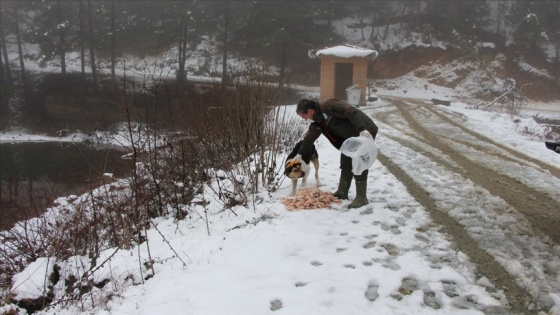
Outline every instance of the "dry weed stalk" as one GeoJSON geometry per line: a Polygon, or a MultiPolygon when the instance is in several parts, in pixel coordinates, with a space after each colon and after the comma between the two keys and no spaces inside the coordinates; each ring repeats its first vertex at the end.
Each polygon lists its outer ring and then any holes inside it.
{"type": "MultiPolygon", "coordinates": [[[[131,176],[99,187],[67,203],[58,205],[56,215],[19,223],[18,227],[0,235],[2,246],[0,250],[1,268],[11,274],[21,271],[27,264],[40,257],[54,257],[61,262],[74,256],[88,257],[77,270],[59,281],[64,281],[66,296],[58,296],[54,303],[73,302],[82,310],[91,309],[109,297],[102,294],[99,288],[117,279],[93,280],[92,276],[100,266],[108,263],[112,256],[100,260],[102,251],[110,249],[115,253],[122,249],[138,248],[138,260],[141,282],[155,274],[147,228],[155,228],[167,243],[173,253],[185,264],[179,253],[151,220],[163,216],[169,216],[182,221],[201,204],[204,209],[203,219],[210,234],[210,216],[216,211],[230,211],[235,214],[234,207],[241,205],[246,207],[259,201],[248,198],[263,188],[270,192],[276,189],[282,172],[278,157],[293,145],[303,132],[300,127],[294,126],[286,107],[280,106],[283,90],[265,82],[266,72],[263,67],[256,67],[233,77],[233,86],[217,87],[170,106],[171,123],[158,114],[161,109],[156,103],[147,103],[141,111],[135,101],[141,98],[128,84],[119,101],[125,114],[129,144],[131,176]],[[141,257],[140,244],[147,246],[148,258],[141,257]],[[205,200],[208,193],[219,197],[215,200],[205,200]]],[[[159,97],[157,87],[149,99],[155,102],[159,97]]]]}

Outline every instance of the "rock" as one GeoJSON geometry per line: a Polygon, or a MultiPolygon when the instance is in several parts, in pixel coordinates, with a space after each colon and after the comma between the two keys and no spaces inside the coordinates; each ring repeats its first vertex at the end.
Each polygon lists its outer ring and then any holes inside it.
{"type": "Polygon", "coordinates": [[[431,100],[434,105],[441,105],[450,106],[450,102],[449,100],[445,100],[433,98],[431,100]]]}

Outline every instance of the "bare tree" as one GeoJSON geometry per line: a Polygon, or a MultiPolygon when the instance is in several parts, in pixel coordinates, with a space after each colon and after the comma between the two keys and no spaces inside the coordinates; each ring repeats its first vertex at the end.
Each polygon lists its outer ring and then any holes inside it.
{"type": "Polygon", "coordinates": [[[89,35],[89,43],[90,57],[93,85],[93,92],[96,93],[97,91],[97,74],[95,56],[95,48],[96,42],[94,36],[93,19],[93,15],[92,0],[88,0],[88,10],[87,15],[88,13],[89,35]]]}
{"type": "Polygon", "coordinates": [[[110,47],[111,53],[111,88],[114,93],[117,86],[115,70],[116,64],[116,0],[111,0],[111,10],[110,14],[111,24],[111,49],[110,47]]]}
{"type": "Polygon", "coordinates": [[[20,78],[22,89],[23,87],[24,99],[26,100],[26,104],[29,109],[29,105],[30,106],[28,98],[29,96],[29,89],[26,75],[26,71],[25,67],[23,49],[22,45],[23,43],[22,38],[20,32],[20,13],[18,9],[14,7],[13,9],[13,13],[15,29],[16,38],[18,50],[18,54],[20,63],[20,78]]]}
{"type": "Polygon", "coordinates": [[[7,17],[4,14],[5,11],[2,6],[2,3],[0,3],[0,14],[1,18],[0,23],[0,37],[2,53],[2,56],[0,56],[0,65],[2,66],[2,85],[6,84],[8,87],[13,85],[13,79],[10,67],[9,66],[9,60],[7,51],[6,40],[4,29],[4,24],[7,17]],[[2,57],[5,62],[1,62],[2,57]]]}
{"type": "Polygon", "coordinates": [[[81,71],[82,75],[85,79],[85,45],[86,39],[84,17],[85,19],[85,13],[84,2],[81,0],[77,2],[79,2],[79,43],[80,51],[81,71]]]}

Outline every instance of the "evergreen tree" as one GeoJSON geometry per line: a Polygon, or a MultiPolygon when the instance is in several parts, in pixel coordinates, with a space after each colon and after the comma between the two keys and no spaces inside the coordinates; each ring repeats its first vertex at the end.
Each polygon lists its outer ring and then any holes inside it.
{"type": "MultiPolygon", "coordinates": [[[[0,2],[0,37],[1,43],[0,47],[1,51],[0,58],[2,61],[2,72],[0,73],[2,81],[2,92],[3,100],[6,95],[7,87],[13,86],[13,78],[11,70],[8,56],[7,45],[6,41],[7,41],[6,33],[10,33],[13,28],[9,26],[14,24],[12,17],[8,13],[9,9],[10,10],[5,2],[0,2]]],[[[3,107],[8,105],[3,103],[3,107]]]]}
{"type": "Polygon", "coordinates": [[[537,53],[542,52],[541,44],[542,45],[548,41],[545,34],[545,26],[543,23],[547,14],[545,11],[547,10],[546,2],[534,1],[529,2],[521,1],[514,2],[508,18],[514,29],[513,34],[515,47],[522,53],[532,52],[537,53]]]}
{"type": "Polygon", "coordinates": [[[468,1],[458,1],[454,0],[450,1],[431,0],[427,2],[425,13],[428,15],[426,21],[437,34],[444,40],[452,40],[458,33],[462,37],[466,37],[472,41],[479,41],[484,31],[490,20],[490,8],[487,2],[482,0],[468,1]]]}
{"type": "Polygon", "coordinates": [[[95,54],[95,50],[97,43],[96,38],[94,35],[95,32],[94,27],[94,21],[93,17],[94,13],[94,8],[92,5],[92,0],[87,0],[87,10],[88,32],[88,39],[90,59],[90,63],[92,74],[92,78],[93,92],[96,93],[98,89],[97,84],[98,81],[95,54]]]}
{"type": "Polygon", "coordinates": [[[239,43],[243,52],[249,55],[262,57],[271,56],[270,60],[279,65],[279,82],[283,86],[290,60],[296,59],[307,58],[307,51],[320,45],[333,44],[338,44],[342,41],[337,38],[329,24],[317,23],[317,18],[325,16],[324,2],[270,1],[256,1],[251,3],[251,6],[247,12],[247,17],[241,21],[235,42],[239,43]],[[315,12],[320,12],[324,15],[317,16],[315,12]]]}
{"type": "Polygon", "coordinates": [[[57,60],[62,74],[63,87],[66,85],[66,53],[77,48],[74,44],[76,36],[75,27],[77,12],[77,8],[73,2],[65,2],[58,0],[47,2],[34,2],[33,12],[35,12],[32,22],[29,26],[27,39],[34,43],[38,44],[40,49],[41,61],[43,64],[50,61],[57,60]]]}
{"type": "Polygon", "coordinates": [[[4,4],[0,2],[0,115],[1,113],[3,118],[9,111],[9,95],[12,93],[13,79],[10,67],[7,50],[6,39],[4,28],[5,28],[4,24],[8,17],[5,11],[4,4]]]}

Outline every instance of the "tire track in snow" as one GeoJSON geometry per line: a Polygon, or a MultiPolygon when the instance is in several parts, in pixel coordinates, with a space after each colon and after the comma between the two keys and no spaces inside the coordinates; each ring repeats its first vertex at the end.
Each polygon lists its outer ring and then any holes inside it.
{"type": "Polygon", "coordinates": [[[480,274],[486,277],[500,289],[504,292],[512,310],[516,313],[520,314],[524,314],[526,310],[525,306],[529,301],[525,292],[516,283],[509,274],[499,263],[495,261],[491,255],[477,246],[475,241],[471,238],[464,228],[445,212],[438,208],[435,200],[430,197],[430,193],[427,192],[408,175],[398,165],[394,163],[385,155],[379,152],[378,159],[389,171],[406,186],[408,191],[428,212],[435,223],[444,227],[444,232],[451,236],[453,242],[458,246],[459,250],[466,254],[475,263],[480,274]]]}
{"type": "MultiPolygon", "coordinates": [[[[462,197],[465,203],[469,203],[468,191],[474,192],[475,207],[481,208],[490,213],[488,218],[477,218],[479,210],[460,205],[455,209],[442,209],[440,196],[435,192],[416,183],[431,179],[417,179],[407,164],[414,163],[414,159],[410,158],[395,162],[397,155],[406,153],[398,149],[393,150],[392,154],[379,154],[379,160],[404,183],[411,192],[432,214],[435,221],[444,226],[452,236],[461,250],[468,254],[479,267],[481,272],[501,287],[511,304],[512,310],[526,314],[537,309],[545,310],[551,307],[549,292],[557,295],[560,289],[555,271],[547,270],[547,266],[531,266],[531,256],[538,261],[547,260],[547,254],[552,262],[557,261],[558,247],[534,235],[529,224],[524,222],[526,218],[551,237],[555,235],[555,222],[539,222],[540,218],[528,211],[539,206],[526,195],[536,196],[544,199],[544,211],[540,211],[542,215],[548,215],[559,206],[555,200],[515,179],[500,174],[469,159],[450,147],[445,140],[449,135],[439,135],[429,131],[413,118],[409,111],[418,109],[408,106],[398,99],[393,99],[394,104],[401,114],[397,115],[394,111],[381,113],[376,119],[391,125],[395,119],[398,123],[395,129],[417,140],[421,139],[418,145],[408,140],[399,139],[394,135],[386,135],[400,146],[413,149],[411,154],[420,154],[437,165],[461,176],[463,181],[472,181],[475,186],[482,186],[490,193],[508,202],[516,211],[502,201],[503,206],[494,201],[477,205],[476,199],[485,200],[477,196],[476,187],[463,187],[467,195],[462,197]],[[475,232],[476,228],[490,230],[496,229],[496,238],[503,240],[503,251],[500,247],[500,241],[489,241],[484,239],[484,234],[475,232]],[[517,279],[510,274],[516,274],[515,267],[516,263],[525,268],[517,279]],[[458,167],[450,165],[442,155],[448,155],[458,167]],[[511,230],[507,222],[507,217],[515,218],[511,230]],[[470,218],[458,213],[463,212],[473,212],[470,218]],[[508,248],[516,253],[512,255],[507,254],[508,248]],[[534,251],[531,247],[533,241],[536,245],[534,251]],[[521,248],[518,253],[514,251],[517,247],[521,248]],[[436,153],[430,152],[430,146],[436,153]]],[[[462,130],[482,142],[487,142],[485,138],[456,123],[445,120],[449,124],[462,130]]],[[[513,155],[535,165],[550,171],[551,166],[519,154],[513,155]]],[[[415,116],[421,119],[431,118],[423,114],[415,116]]],[[[503,156],[494,152],[487,153],[498,157],[503,156]]],[[[501,148],[511,153],[511,149],[501,148]]],[[[495,144],[491,139],[488,143],[495,144]]],[[[553,239],[558,243],[558,238],[553,239]]]]}
{"type": "Polygon", "coordinates": [[[412,128],[424,137],[429,144],[437,148],[441,151],[453,155],[453,160],[468,170],[464,175],[489,191],[493,194],[502,198],[517,210],[525,215],[528,220],[532,223],[534,227],[540,230],[551,238],[555,243],[560,244],[560,214],[557,210],[560,206],[558,202],[547,195],[523,184],[516,180],[496,172],[482,165],[472,162],[466,157],[460,154],[454,154],[454,150],[451,147],[439,140],[439,136],[429,131],[414,119],[404,107],[402,101],[395,100],[395,105],[412,128]]]}
{"type": "Polygon", "coordinates": [[[544,169],[549,171],[553,175],[558,178],[560,178],[560,169],[559,169],[528,156],[521,153],[494,141],[482,135],[471,130],[456,122],[448,116],[429,107],[424,107],[434,114],[438,116],[445,121],[450,124],[458,128],[483,142],[487,142],[508,152],[512,155],[520,159],[525,160],[531,163],[535,164],[544,169]]]}

